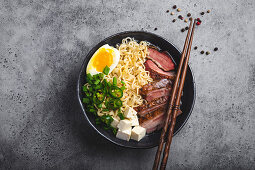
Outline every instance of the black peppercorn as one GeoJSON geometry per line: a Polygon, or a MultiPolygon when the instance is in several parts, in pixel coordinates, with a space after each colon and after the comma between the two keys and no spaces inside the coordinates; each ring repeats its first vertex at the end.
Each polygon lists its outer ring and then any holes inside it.
{"type": "Polygon", "coordinates": [[[217,51],[219,49],[216,47],[215,46],[214,51],[217,51]]]}
{"type": "Polygon", "coordinates": [[[158,28],[154,28],[155,32],[157,29],[158,28]]]}
{"type": "Polygon", "coordinates": [[[186,28],[185,26],[185,30],[188,30],[189,29],[188,25],[186,28]]]}
{"type": "Polygon", "coordinates": [[[211,53],[208,51],[207,50],[206,55],[209,55],[211,53]]]}
{"type": "Polygon", "coordinates": [[[182,15],[179,15],[178,18],[182,20],[183,20],[183,19],[182,15]]]}
{"type": "Polygon", "coordinates": [[[172,22],[175,22],[176,20],[177,19],[173,19],[172,22]]]}
{"type": "Polygon", "coordinates": [[[192,15],[189,13],[188,12],[187,17],[190,17],[192,15]]]}
{"type": "Polygon", "coordinates": [[[181,32],[184,32],[186,30],[183,28],[182,27],[181,32]]]}
{"type": "Polygon", "coordinates": [[[204,54],[204,51],[199,52],[202,54],[204,54]]]}
{"type": "Polygon", "coordinates": [[[169,13],[169,10],[167,10],[166,13],[169,13]]]}
{"type": "Polygon", "coordinates": [[[204,12],[201,12],[201,15],[204,15],[204,12]]]}
{"type": "Polygon", "coordinates": [[[195,45],[194,50],[197,50],[198,47],[196,46],[195,45]]]}
{"type": "Polygon", "coordinates": [[[173,9],[176,9],[178,7],[175,5],[174,4],[173,9]]]}

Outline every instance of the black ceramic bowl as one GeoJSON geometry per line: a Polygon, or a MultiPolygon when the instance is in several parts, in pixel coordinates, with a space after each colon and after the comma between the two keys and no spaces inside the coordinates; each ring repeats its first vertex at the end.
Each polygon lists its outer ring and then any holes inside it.
{"type": "MultiPolygon", "coordinates": [[[[93,115],[86,113],[85,109],[86,105],[82,103],[83,94],[82,87],[86,82],[85,78],[86,74],[86,68],[89,61],[92,56],[96,51],[100,47],[105,44],[108,44],[112,46],[116,46],[116,44],[121,43],[122,39],[127,37],[131,37],[139,41],[147,41],[158,47],[163,51],[166,51],[170,53],[175,64],[178,66],[181,55],[180,51],[172,44],[163,38],[155,34],[147,32],[136,31],[134,32],[124,32],[116,34],[105,39],[99,43],[89,52],[84,60],[79,76],[77,89],[78,95],[78,99],[84,114],[90,125],[101,135],[113,143],[123,147],[136,148],[149,148],[157,146],[160,138],[161,131],[157,131],[153,133],[146,135],[142,140],[138,142],[133,140],[127,141],[121,140],[115,137],[111,131],[107,131],[95,124],[95,119],[93,115]]],[[[189,66],[187,73],[184,87],[183,92],[181,109],[183,113],[177,117],[177,122],[174,131],[174,135],[177,134],[187,121],[192,111],[195,100],[195,85],[191,69],[189,66]]]]}

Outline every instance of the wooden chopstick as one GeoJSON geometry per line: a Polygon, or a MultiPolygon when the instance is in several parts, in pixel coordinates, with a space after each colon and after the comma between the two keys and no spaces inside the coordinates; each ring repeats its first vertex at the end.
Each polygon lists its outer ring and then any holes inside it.
{"type": "Polygon", "coordinates": [[[195,24],[196,20],[194,20],[193,26],[192,30],[188,47],[188,51],[187,52],[185,61],[184,66],[182,73],[182,74],[178,91],[174,108],[173,107],[174,112],[173,113],[173,117],[171,122],[170,127],[168,134],[167,142],[166,142],[164,150],[163,157],[161,164],[160,170],[165,170],[166,165],[167,163],[170,147],[172,140],[174,129],[176,121],[178,110],[180,109],[180,105],[181,97],[185,81],[188,65],[189,58],[192,44],[195,27],[195,24]]]}
{"type": "Polygon", "coordinates": [[[182,67],[186,53],[187,45],[188,45],[189,37],[192,25],[192,19],[191,19],[188,32],[186,37],[185,42],[183,49],[181,58],[177,72],[177,73],[174,85],[172,91],[171,97],[168,105],[167,116],[165,122],[165,124],[162,130],[160,138],[159,144],[156,155],[155,156],[154,164],[153,166],[153,170],[157,170],[160,160],[161,154],[163,147],[164,142],[166,133],[171,119],[172,109],[173,108],[176,94],[179,82],[180,75],[181,73],[182,67]]]}

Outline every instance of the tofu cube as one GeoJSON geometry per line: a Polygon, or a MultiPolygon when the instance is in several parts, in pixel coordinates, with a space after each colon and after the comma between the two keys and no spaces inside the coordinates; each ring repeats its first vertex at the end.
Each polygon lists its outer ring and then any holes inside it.
{"type": "Polygon", "coordinates": [[[127,107],[124,113],[124,115],[126,118],[130,118],[137,115],[137,113],[133,108],[129,107],[127,107]]]}
{"type": "Polygon", "coordinates": [[[144,137],[146,133],[146,129],[140,126],[137,126],[133,128],[131,132],[131,139],[138,141],[139,141],[144,137]]]}
{"type": "Polygon", "coordinates": [[[111,124],[112,127],[117,128],[118,123],[119,125],[119,120],[115,118],[113,118],[113,120],[111,124]]]}
{"type": "Polygon", "coordinates": [[[131,122],[133,127],[134,126],[138,126],[139,124],[138,118],[135,114],[135,116],[133,116],[129,119],[131,122]]]}
{"type": "Polygon", "coordinates": [[[132,124],[130,120],[124,119],[125,120],[120,120],[118,126],[117,124],[117,128],[121,131],[123,131],[127,129],[131,128],[132,124]]]}
{"type": "Polygon", "coordinates": [[[119,129],[116,135],[117,138],[124,140],[129,141],[131,136],[131,126],[130,128],[123,130],[123,131],[119,129]]]}

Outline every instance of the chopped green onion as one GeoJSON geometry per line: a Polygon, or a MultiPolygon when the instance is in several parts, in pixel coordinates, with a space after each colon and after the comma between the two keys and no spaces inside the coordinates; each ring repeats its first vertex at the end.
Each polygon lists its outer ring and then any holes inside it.
{"type": "Polygon", "coordinates": [[[87,77],[87,81],[91,81],[93,78],[91,74],[89,74],[91,73],[87,74],[86,79],[87,77]]]}
{"type": "Polygon", "coordinates": [[[102,108],[102,104],[101,102],[98,106],[98,108],[102,108]]]}
{"type": "Polygon", "coordinates": [[[83,103],[84,103],[88,104],[90,100],[87,98],[83,98],[83,103]]]}
{"type": "Polygon", "coordinates": [[[97,80],[98,78],[98,74],[94,75],[93,76],[93,80],[97,80]]]}
{"type": "Polygon", "coordinates": [[[102,87],[102,85],[100,84],[96,86],[95,89],[96,90],[103,88],[102,87]]]}
{"type": "Polygon", "coordinates": [[[102,80],[104,78],[104,74],[103,73],[99,73],[99,75],[98,75],[100,80],[102,80]]]}
{"type": "Polygon", "coordinates": [[[106,126],[102,127],[105,129],[103,130],[109,130],[110,128],[106,126]]]}
{"type": "Polygon", "coordinates": [[[115,136],[117,133],[117,128],[113,128],[112,126],[112,131],[115,136]]]}
{"type": "Polygon", "coordinates": [[[109,115],[104,115],[100,117],[102,122],[106,123],[105,124],[110,126],[110,125],[113,120],[113,118],[109,115]]]}
{"type": "Polygon", "coordinates": [[[86,96],[89,97],[92,95],[88,92],[85,92],[86,96]]]}
{"type": "Polygon", "coordinates": [[[83,86],[83,92],[89,91],[88,90],[86,86],[83,86]]]}
{"type": "Polygon", "coordinates": [[[120,89],[123,91],[126,89],[125,86],[122,86],[120,89]]]}
{"type": "Polygon", "coordinates": [[[125,118],[123,113],[119,112],[118,115],[121,120],[124,120],[125,118]]]}
{"type": "Polygon", "coordinates": [[[97,111],[94,109],[89,109],[89,112],[95,115],[96,117],[97,115],[97,111]]]}
{"type": "Polygon", "coordinates": [[[108,87],[111,87],[112,86],[110,82],[107,83],[108,87]]]}
{"type": "Polygon", "coordinates": [[[113,86],[117,86],[117,78],[115,77],[113,77],[113,86]]]}
{"type": "Polygon", "coordinates": [[[106,75],[108,75],[110,71],[110,68],[106,65],[104,69],[103,68],[103,73],[106,75]]]}
{"type": "Polygon", "coordinates": [[[93,88],[91,87],[90,86],[88,90],[90,91],[88,92],[93,92],[93,88]]]}
{"type": "Polygon", "coordinates": [[[98,79],[93,83],[96,85],[101,81],[98,79]]]}
{"type": "Polygon", "coordinates": [[[121,112],[120,108],[121,108],[123,104],[120,98],[123,97],[123,90],[125,90],[125,82],[121,81],[122,85],[123,86],[119,88],[117,85],[118,84],[117,77],[113,77],[112,83],[108,82],[104,77],[104,76],[109,74],[110,70],[111,69],[107,66],[103,69],[103,73],[96,74],[92,76],[91,73],[87,74],[86,80],[88,84],[87,84],[82,87],[85,95],[85,97],[81,99],[83,103],[86,103],[86,111],[91,113],[95,115],[95,123],[98,125],[102,126],[104,129],[113,131],[111,132],[116,135],[118,129],[111,127],[111,123],[113,120],[112,116],[108,115],[104,115],[100,117],[97,113],[98,109],[102,109],[103,112],[108,112],[114,110],[118,110],[118,115],[122,121],[125,117],[123,113],[121,112]]]}

